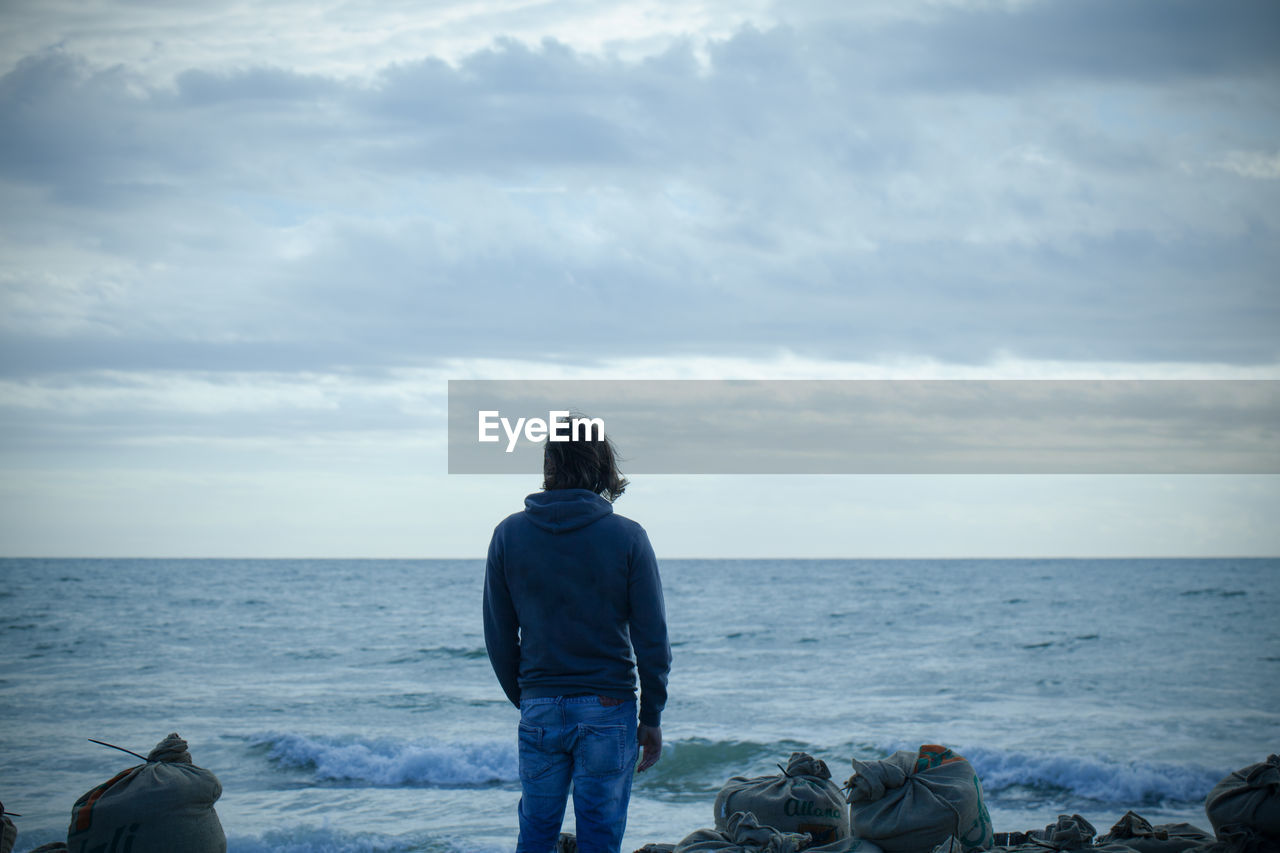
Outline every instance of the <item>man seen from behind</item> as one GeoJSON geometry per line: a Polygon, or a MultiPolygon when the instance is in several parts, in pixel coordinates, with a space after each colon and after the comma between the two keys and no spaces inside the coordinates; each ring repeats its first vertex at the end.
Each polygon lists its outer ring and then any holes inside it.
{"type": "Polygon", "coordinates": [[[649,769],[661,757],[661,719],[671,658],[660,577],[653,549],[642,526],[613,512],[613,503],[628,485],[617,469],[615,450],[596,422],[574,419],[566,440],[545,443],[543,491],[527,496],[524,511],[509,516],[496,527],[488,551],[484,591],[484,628],[489,659],[506,696],[520,709],[519,742],[520,804],[518,853],[551,853],[556,846],[571,784],[579,853],[620,853],[634,772],[649,769]],[[638,749],[644,750],[637,769],[638,749]]]}

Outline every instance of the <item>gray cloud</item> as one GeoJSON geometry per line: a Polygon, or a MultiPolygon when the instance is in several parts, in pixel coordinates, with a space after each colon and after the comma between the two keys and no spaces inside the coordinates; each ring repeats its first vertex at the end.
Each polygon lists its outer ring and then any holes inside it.
{"type": "Polygon", "coordinates": [[[176,102],[187,107],[205,107],[223,104],[241,104],[260,102],[268,109],[284,104],[302,104],[333,96],[340,88],[336,81],[316,75],[301,74],[285,69],[270,67],[253,68],[219,73],[194,68],[179,74],[176,79],[177,93],[176,102]]]}
{"type": "Polygon", "coordinates": [[[1075,2],[1033,2],[1018,7],[1016,12],[997,7],[975,10],[956,10],[942,16],[935,26],[922,29],[908,78],[919,85],[976,87],[988,91],[1080,78],[1149,83],[1259,73],[1274,76],[1280,67],[1274,45],[1280,36],[1280,8],[1266,0],[1230,0],[1209,4],[1188,0],[1153,3],[1137,0],[1079,0],[1075,2]]]}
{"type": "Polygon", "coordinates": [[[89,367],[192,369],[374,369],[465,356],[589,358],[665,353],[767,356],[783,348],[818,358],[873,358],[909,354],[973,363],[1003,352],[1037,358],[1272,363],[1277,357],[1275,184],[1217,164],[1274,150],[1275,6],[1266,3],[1088,2],[952,10],[919,20],[872,24],[809,20],[698,44],[680,41],[638,61],[584,54],[552,39],[533,46],[506,39],[447,63],[435,57],[392,64],[363,79],[269,66],[192,68],[160,83],[126,66],[99,67],[55,49],[23,58],[0,81],[0,178],[6,189],[0,282],[7,321],[3,370],[24,375],[89,367]]]}

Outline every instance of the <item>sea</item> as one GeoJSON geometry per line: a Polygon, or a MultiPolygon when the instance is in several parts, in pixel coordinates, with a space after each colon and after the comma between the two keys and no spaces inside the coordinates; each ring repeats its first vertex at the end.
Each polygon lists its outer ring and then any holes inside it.
{"type": "MultiPolygon", "coordinates": [[[[1103,833],[1130,808],[1155,823],[1186,821],[1208,829],[1202,801],[1219,778],[1280,751],[1280,559],[734,560],[661,560],[674,658],[660,763],[636,779],[624,849],[676,840],[712,823],[715,793],[733,775],[770,775],[796,750],[822,758],[841,784],[852,773],[851,759],[869,760],[925,744],[943,744],[968,758],[979,774],[996,832],[1041,828],[1061,814],[1082,814],[1103,833]]],[[[482,560],[9,559],[0,561],[0,801],[17,816],[19,853],[64,837],[75,798],[138,761],[91,738],[145,754],[171,731],[186,739],[195,763],[216,773],[224,789],[217,810],[231,853],[350,851],[489,853],[515,849],[517,802],[516,711],[504,698],[487,661],[481,625],[482,560]]]]}

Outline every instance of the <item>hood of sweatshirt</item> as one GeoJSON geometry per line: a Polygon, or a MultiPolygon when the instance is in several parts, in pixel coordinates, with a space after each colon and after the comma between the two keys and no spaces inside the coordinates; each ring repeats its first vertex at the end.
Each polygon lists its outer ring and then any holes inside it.
{"type": "Polygon", "coordinates": [[[586,489],[555,489],[531,494],[525,498],[525,513],[536,526],[553,533],[561,533],[580,529],[613,512],[612,504],[602,497],[586,489]]]}

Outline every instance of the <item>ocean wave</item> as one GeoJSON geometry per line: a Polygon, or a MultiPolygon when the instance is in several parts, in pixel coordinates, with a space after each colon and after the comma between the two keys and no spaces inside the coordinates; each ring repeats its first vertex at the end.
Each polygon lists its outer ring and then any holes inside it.
{"type": "Polygon", "coordinates": [[[1122,762],[1100,757],[1085,757],[973,748],[961,751],[973,764],[987,790],[997,791],[1014,786],[1049,787],[1062,789],[1089,800],[1115,804],[1152,804],[1167,800],[1185,802],[1202,801],[1227,771],[1180,763],[1137,760],[1122,762]]]}
{"type": "Polygon", "coordinates": [[[311,737],[303,735],[274,733],[255,738],[253,746],[269,747],[269,758],[281,767],[312,769],[317,780],[360,783],[371,786],[471,787],[518,781],[518,761],[514,742],[447,743],[435,741],[409,741],[397,739],[373,739],[354,737],[311,737]]]}
{"type": "MultiPolygon", "coordinates": [[[[254,745],[268,748],[268,757],[282,768],[310,769],[317,781],[345,782],[374,787],[475,787],[519,782],[516,744],[506,741],[455,743],[350,737],[320,737],[276,733],[255,738],[254,745]]],[[[1095,802],[1131,806],[1164,802],[1199,803],[1228,771],[1191,764],[1155,761],[1120,761],[1103,757],[957,746],[956,751],[971,761],[989,796],[1017,788],[1061,792],[1095,802]]],[[[698,794],[717,791],[730,776],[768,774],[794,750],[814,751],[797,742],[768,743],[691,739],[668,742],[662,759],[648,775],[650,789],[673,794],[698,794]]],[[[827,756],[834,777],[840,777],[845,761],[827,756]]],[[[891,744],[882,748],[885,754],[919,745],[891,744]]]]}
{"type": "MultiPolygon", "coordinates": [[[[1167,801],[1187,803],[1202,802],[1213,787],[1228,771],[1183,763],[1138,760],[1120,761],[1103,757],[1005,750],[971,746],[955,747],[955,751],[969,760],[979,777],[985,793],[996,794],[1010,789],[1021,788],[1061,791],[1090,801],[1128,806],[1152,805],[1167,801]]],[[[917,747],[896,743],[887,752],[917,747]]]]}
{"type": "Polygon", "coordinates": [[[477,660],[487,658],[487,650],[483,647],[473,647],[439,646],[440,647],[422,648],[411,653],[399,656],[387,662],[393,665],[413,663],[419,663],[430,660],[442,659],[446,660],[454,659],[477,660]]]}
{"type": "Polygon", "coordinates": [[[697,795],[714,794],[733,776],[768,775],[775,772],[778,763],[784,763],[792,751],[812,749],[798,742],[784,741],[767,744],[749,741],[715,741],[693,738],[666,743],[661,761],[645,775],[647,789],[675,795],[697,795]]]}
{"type": "Polygon", "coordinates": [[[1218,587],[1211,587],[1184,591],[1180,593],[1180,596],[1185,597],[1208,596],[1225,598],[1240,597],[1244,597],[1248,595],[1247,590],[1239,590],[1225,589],[1218,587]]]}
{"type": "MultiPolygon", "coordinates": [[[[431,740],[409,741],[390,738],[311,736],[294,733],[269,733],[251,738],[251,746],[267,749],[267,758],[280,768],[310,770],[316,781],[345,783],[373,787],[475,787],[518,782],[518,757],[514,741],[449,743],[431,740]]],[[[791,752],[810,748],[797,742],[760,743],[748,741],[714,741],[696,738],[666,742],[662,759],[646,776],[650,788],[670,794],[714,793],[733,775],[771,775],[791,752]]]]}

